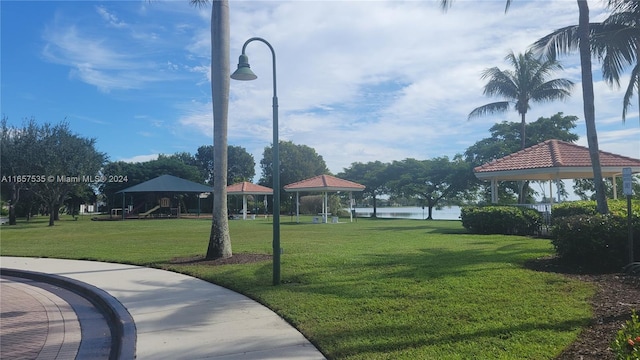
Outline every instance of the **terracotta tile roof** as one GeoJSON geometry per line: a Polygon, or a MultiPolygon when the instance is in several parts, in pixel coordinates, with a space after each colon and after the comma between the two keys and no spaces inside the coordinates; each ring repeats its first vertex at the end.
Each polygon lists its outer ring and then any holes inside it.
{"type": "Polygon", "coordinates": [[[256,195],[265,194],[273,194],[273,190],[270,188],[248,182],[242,182],[227,186],[227,193],[232,195],[237,194],[252,194],[256,195]]]}
{"type": "MultiPolygon", "coordinates": [[[[525,171],[529,177],[535,172],[540,173],[546,170],[550,177],[573,178],[578,178],[590,172],[592,178],[591,162],[588,148],[558,140],[552,139],[474,168],[474,171],[478,177],[486,177],[491,173],[508,173],[515,174],[519,172],[524,176],[525,171]]],[[[600,160],[603,171],[603,176],[610,176],[621,173],[622,167],[632,167],[635,173],[640,167],[640,160],[607,152],[600,151],[600,160]]],[[[538,178],[534,176],[527,179],[534,180],[538,178]]]]}
{"type": "Polygon", "coordinates": [[[364,191],[365,186],[357,183],[342,179],[329,175],[320,175],[284,186],[285,191],[299,191],[303,190],[308,191],[364,191]]]}

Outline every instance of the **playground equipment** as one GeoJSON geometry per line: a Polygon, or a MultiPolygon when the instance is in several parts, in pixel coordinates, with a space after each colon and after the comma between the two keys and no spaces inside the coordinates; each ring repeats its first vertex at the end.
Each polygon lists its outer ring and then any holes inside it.
{"type": "Polygon", "coordinates": [[[156,206],[149,210],[143,213],[139,213],[138,215],[139,219],[141,217],[147,217],[152,213],[156,211],[161,207],[160,205],[156,205],[156,206]]]}

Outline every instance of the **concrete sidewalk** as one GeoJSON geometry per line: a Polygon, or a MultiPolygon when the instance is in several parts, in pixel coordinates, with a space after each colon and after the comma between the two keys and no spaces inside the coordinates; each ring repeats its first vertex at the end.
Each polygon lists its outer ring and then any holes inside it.
{"type": "Polygon", "coordinates": [[[244,296],[219,286],[191,277],[167,271],[129,265],[97,262],[38,258],[0,257],[1,268],[35,271],[66,277],[98,287],[117,299],[133,317],[137,334],[136,353],[138,359],[301,359],[324,359],[323,355],[298,331],[266,307],[244,296]]]}

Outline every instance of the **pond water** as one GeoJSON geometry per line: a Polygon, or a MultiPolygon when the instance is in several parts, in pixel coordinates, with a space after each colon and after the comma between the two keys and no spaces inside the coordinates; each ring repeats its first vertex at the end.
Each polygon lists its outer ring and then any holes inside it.
{"type": "MultiPolygon", "coordinates": [[[[377,217],[382,218],[422,219],[425,219],[428,215],[428,208],[414,207],[377,207],[377,217]]],[[[456,206],[452,206],[450,207],[444,207],[441,209],[433,209],[432,217],[436,220],[460,220],[460,207],[456,206]]],[[[358,217],[370,217],[373,212],[373,208],[360,208],[356,207],[355,209],[358,217]]]]}

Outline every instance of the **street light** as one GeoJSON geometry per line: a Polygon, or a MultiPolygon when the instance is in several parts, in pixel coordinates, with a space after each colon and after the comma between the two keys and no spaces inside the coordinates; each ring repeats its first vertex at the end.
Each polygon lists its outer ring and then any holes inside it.
{"type": "Polygon", "coordinates": [[[247,40],[242,47],[242,52],[239,58],[238,68],[231,76],[232,79],[245,81],[254,80],[258,77],[251,71],[247,56],[245,54],[245,50],[248,44],[256,40],[262,42],[268,46],[272,54],[273,74],[273,100],[272,104],[273,112],[273,148],[272,153],[273,157],[272,162],[273,184],[273,240],[272,244],[273,250],[273,285],[280,285],[280,257],[281,253],[280,242],[280,195],[279,152],[278,121],[278,105],[276,85],[276,61],[275,52],[270,43],[263,39],[258,37],[254,37],[247,40]]]}

